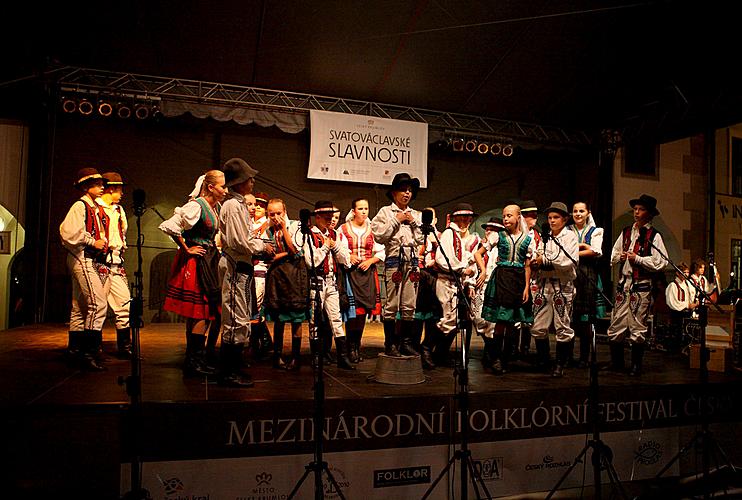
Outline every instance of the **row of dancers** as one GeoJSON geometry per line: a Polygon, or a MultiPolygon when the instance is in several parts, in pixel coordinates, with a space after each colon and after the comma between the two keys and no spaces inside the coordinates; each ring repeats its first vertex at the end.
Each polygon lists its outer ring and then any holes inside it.
{"type": "MultiPolygon", "coordinates": [[[[178,246],[167,287],[164,309],[186,318],[185,374],[215,374],[222,385],[248,387],[253,384],[243,365],[243,353],[252,337],[273,343],[273,367],[299,370],[303,322],[309,322],[311,350],[349,371],[362,359],[361,342],[367,316],[382,314],[385,356],[419,356],[426,370],[448,362],[450,348],[460,325],[483,336],[486,365],[497,375],[507,372],[512,353],[535,344],[537,367],[560,378],[573,355],[575,335],[580,338],[579,364],[588,365],[591,325],[606,313],[603,290],[597,267],[603,245],[603,228],[597,227],[587,203],[552,202],[543,212],[547,220],[540,232],[535,225],[540,211],[532,199],[507,202],[500,217],[483,224],[484,239],[470,228],[477,215],[469,203],[458,203],[439,232],[433,209],[415,210],[411,205],[419,191],[420,181],[405,173],[397,174],[388,190],[389,203],[370,218],[368,199],[355,199],[344,223],[340,224],[341,210],[331,201],[319,201],[297,221],[290,220],[284,200],[253,192],[257,171],[240,158],[232,158],[219,170],[210,170],[199,178],[188,202],[159,226],[178,246]],[[220,331],[221,341],[217,368],[206,358],[208,331],[220,331]],[[283,359],[285,324],[291,325],[291,356],[283,359]],[[461,293],[467,297],[468,308],[459,319],[461,293]],[[551,359],[549,333],[554,333],[556,357],[551,359]],[[273,340],[268,332],[266,321],[274,322],[273,340]],[[329,349],[333,338],[336,348],[334,360],[329,349]]],[[[107,307],[112,306],[121,332],[119,350],[124,357],[130,352],[128,313],[118,312],[128,304],[127,291],[113,291],[121,276],[125,283],[122,255],[125,249],[126,218],[118,202],[124,185],[120,175],[82,168],[75,186],[84,194],[72,206],[60,229],[73,280],[73,312],[79,319],[70,323],[70,350],[87,370],[103,369],[96,357],[107,307]],[[104,192],[118,193],[115,200],[103,196],[104,192]]],[[[611,264],[620,268],[609,332],[611,359],[608,369],[624,370],[624,340],[628,337],[631,347],[631,375],[640,375],[646,341],[652,275],[665,269],[663,236],[650,224],[658,212],[655,198],[644,194],[629,202],[635,222],[622,230],[611,251],[611,264]]]]}

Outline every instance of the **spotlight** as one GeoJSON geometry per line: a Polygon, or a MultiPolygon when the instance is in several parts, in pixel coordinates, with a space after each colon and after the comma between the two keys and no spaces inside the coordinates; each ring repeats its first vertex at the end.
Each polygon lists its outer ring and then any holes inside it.
{"type": "Polygon", "coordinates": [[[478,152],[483,155],[488,153],[489,149],[489,145],[485,142],[480,142],[477,148],[478,152]]]}
{"type": "Polygon", "coordinates": [[[63,97],[62,100],[62,108],[65,113],[74,113],[77,109],[77,104],[75,100],[71,98],[67,97],[63,97]]]}
{"type": "Polygon", "coordinates": [[[103,100],[100,100],[98,106],[98,112],[101,116],[105,117],[109,117],[113,113],[113,109],[112,105],[108,102],[103,100]]]}
{"type": "Polygon", "coordinates": [[[87,116],[88,115],[92,114],[92,113],[94,109],[93,105],[87,98],[83,98],[79,103],[78,105],[78,109],[80,113],[87,116]]]}
{"type": "Polygon", "coordinates": [[[453,150],[459,152],[463,151],[464,147],[464,142],[463,138],[455,138],[452,143],[453,150]]]}
{"type": "Polygon", "coordinates": [[[148,105],[142,104],[137,104],[135,107],[135,115],[137,119],[144,120],[148,118],[150,114],[150,109],[148,105]]]}
{"type": "Polygon", "coordinates": [[[512,144],[507,144],[503,146],[502,151],[503,156],[508,157],[512,156],[514,151],[513,148],[512,144]]]}
{"type": "Polygon", "coordinates": [[[126,104],[121,102],[117,104],[117,116],[122,119],[127,119],[131,117],[132,111],[130,107],[126,104]]]}
{"type": "Polygon", "coordinates": [[[151,114],[153,118],[153,119],[158,120],[162,117],[162,113],[158,105],[153,105],[151,109],[151,114]]]}
{"type": "Polygon", "coordinates": [[[465,147],[466,151],[470,153],[474,152],[477,148],[477,140],[473,139],[470,139],[466,142],[465,147]]]}
{"type": "Polygon", "coordinates": [[[490,148],[490,153],[494,156],[501,154],[502,150],[502,145],[499,143],[493,143],[490,148]]]}

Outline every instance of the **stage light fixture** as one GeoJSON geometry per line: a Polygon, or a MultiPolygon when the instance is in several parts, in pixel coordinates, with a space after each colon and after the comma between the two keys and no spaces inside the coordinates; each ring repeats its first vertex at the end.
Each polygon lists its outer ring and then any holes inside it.
{"type": "Polygon", "coordinates": [[[131,117],[132,113],[131,107],[125,103],[119,102],[117,105],[117,116],[122,119],[127,119],[131,117]]]}
{"type": "Polygon", "coordinates": [[[502,150],[502,145],[499,143],[493,143],[490,147],[490,152],[493,156],[497,156],[501,154],[502,150]]]}
{"type": "Polygon", "coordinates": [[[466,151],[470,153],[476,151],[477,147],[477,140],[473,139],[470,139],[466,142],[465,147],[466,151]]]}
{"type": "Polygon", "coordinates": [[[137,104],[135,107],[135,112],[134,112],[137,119],[143,120],[147,119],[150,115],[150,108],[148,105],[144,104],[137,104]]]}
{"type": "Polygon", "coordinates": [[[157,106],[156,104],[152,106],[151,111],[151,115],[153,119],[158,120],[163,116],[161,111],[158,105],[157,106]]]}
{"type": "Polygon", "coordinates": [[[464,147],[464,139],[462,138],[454,138],[452,142],[452,147],[454,151],[459,152],[463,151],[464,147]]]}
{"type": "Polygon", "coordinates": [[[507,144],[503,146],[502,151],[503,156],[508,157],[512,156],[514,151],[512,144],[507,144]]]}
{"type": "Polygon", "coordinates": [[[483,155],[488,153],[489,151],[489,146],[486,142],[482,142],[478,144],[477,150],[478,152],[483,155]]]}
{"type": "Polygon", "coordinates": [[[101,116],[106,117],[108,117],[112,115],[113,111],[113,107],[110,103],[106,101],[101,99],[99,102],[98,107],[98,112],[101,116]]]}
{"type": "Polygon", "coordinates": [[[73,113],[78,110],[77,109],[77,103],[74,99],[67,97],[63,97],[62,100],[62,108],[65,113],[73,113]]]}
{"type": "Polygon", "coordinates": [[[86,98],[82,98],[84,99],[81,99],[78,105],[78,109],[81,114],[87,116],[93,113],[94,107],[92,103],[86,98]]]}

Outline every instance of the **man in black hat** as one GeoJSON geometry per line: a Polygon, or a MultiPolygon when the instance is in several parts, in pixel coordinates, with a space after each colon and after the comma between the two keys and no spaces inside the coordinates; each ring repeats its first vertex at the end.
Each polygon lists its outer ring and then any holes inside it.
{"type": "Polygon", "coordinates": [[[222,285],[222,292],[220,366],[218,381],[221,385],[233,387],[251,387],[253,383],[248,376],[241,373],[242,353],[250,335],[252,312],[252,299],[251,295],[254,272],[252,257],[258,253],[273,253],[273,247],[254,235],[245,196],[252,192],[257,171],[253,169],[242,159],[234,158],[224,163],[225,185],[229,190],[228,198],[223,203],[219,218],[219,230],[222,247],[222,255],[219,262],[219,272],[222,285]]]}
{"type": "Polygon", "coordinates": [[[656,207],[657,201],[654,197],[643,194],[638,198],[630,200],[629,204],[633,210],[634,224],[623,228],[612,249],[611,260],[612,265],[618,264],[620,270],[611,322],[608,331],[611,359],[608,369],[619,371],[624,370],[624,351],[623,344],[627,331],[631,344],[631,366],[630,375],[636,376],[641,374],[643,354],[646,346],[647,325],[651,300],[652,277],[666,267],[666,263],[661,254],[667,255],[662,236],[652,225],[653,218],[660,214],[656,207]]]}
{"type": "Polygon", "coordinates": [[[385,344],[385,354],[390,356],[407,355],[418,355],[413,346],[414,316],[417,293],[417,280],[419,276],[417,250],[424,242],[421,213],[411,208],[408,204],[416,197],[420,184],[419,180],[406,173],[398,173],[394,178],[387,196],[393,203],[381,208],[371,222],[371,227],[375,240],[385,246],[385,269],[384,274],[386,297],[383,309],[385,344]],[[396,337],[396,320],[398,312],[401,318],[400,339],[396,337]]]}

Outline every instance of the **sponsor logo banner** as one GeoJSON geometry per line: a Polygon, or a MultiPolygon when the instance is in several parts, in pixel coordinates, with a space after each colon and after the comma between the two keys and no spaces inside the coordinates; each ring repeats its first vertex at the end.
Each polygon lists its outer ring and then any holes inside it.
{"type": "Polygon", "coordinates": [[[374,470],[374,488],[379,488],[404,485],[430,483],[431,466],[417,466],[415,467],[409,467],[393,469],[374,470]]]}

